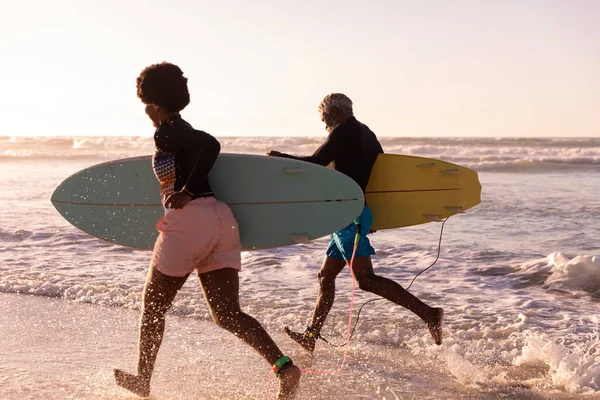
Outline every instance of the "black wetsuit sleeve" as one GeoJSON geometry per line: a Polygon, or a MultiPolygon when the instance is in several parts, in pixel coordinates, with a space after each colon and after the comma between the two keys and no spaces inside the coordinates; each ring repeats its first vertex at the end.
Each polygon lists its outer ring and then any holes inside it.
{"type": "Polygon", "coordinates": [[[193,195],[202,193],[201,185],[208,179],[208,175],[212,169],[220,152],[220,144],[212,135],[199,131],[195,131],[205,135],[206,137],[202,140],[202,144],[196,158],[195,164],[183,189],[193,195]]]}
{"type": "Polygon", "coordinates": [[[300,160],[326,166],[336,159],[342,151],[342,133],[340,129],[336,129],[330,134],[325,142],[310,156],[300,157],[282,153],[282,157],[300,160]]]}
{"type": "Polygon", "coordinates": [[[155,142],[157,147],[161,150],[167,152],[187,152],[196,150],[196,155],[194,165],[185,184],[182,189],[193,195],[202,193],[201,187],[207,179],[208,175],[215,163],[220,152],[220,143],[211,135],[205,132],[191,129],[181,129],[177,126],[167,125],[161,127],[160,135],[155,135],[155,142]]]}

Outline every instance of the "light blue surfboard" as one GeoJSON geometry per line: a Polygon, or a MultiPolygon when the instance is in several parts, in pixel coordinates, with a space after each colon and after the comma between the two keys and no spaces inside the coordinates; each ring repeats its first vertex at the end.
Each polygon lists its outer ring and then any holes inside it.
{"type": "MultiPolygon", "coordinates": [[[[209,176],[210,184],[217,198],[230,206],[239,224],[241,240],[243,250],[258,250],[308,242],[340,229],[352,222],[361,212],[364,200],[360,187],[350,178],[334,170],[305,162],[283,158],[237,154],[220,154],[209,176]]],[[[159,185],[151,167],[151,156],[142,156],[103,163],[82,170],[69,177],[57,187],[51,197],[51,202],[63,217],[76,227],[93,236],[114,243],[140,249],[152,249],[158,234],[155,225],[163,213],[159,192],[159,185]]]]}

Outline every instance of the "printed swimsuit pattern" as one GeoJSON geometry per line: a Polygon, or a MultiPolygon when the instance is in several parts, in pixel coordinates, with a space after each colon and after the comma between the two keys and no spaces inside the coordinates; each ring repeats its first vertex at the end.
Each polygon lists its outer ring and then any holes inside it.
{"type": "Polygon", "coordinates": [[[153,157],[153,169],[160,185],[160,193],[161,197],[167,196],[171,194],[175,191],[176,174],[175,157],[175,153],[164,153],[157,151],[153,157]]]}

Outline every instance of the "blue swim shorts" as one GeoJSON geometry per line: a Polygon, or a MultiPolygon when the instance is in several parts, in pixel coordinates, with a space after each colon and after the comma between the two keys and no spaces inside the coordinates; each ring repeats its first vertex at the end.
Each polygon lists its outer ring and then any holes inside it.
{"type": "MultiPolygon", "coordinates": [[[[356,224],[353,222],[344,228],[332,234],[329,245],[325,254],[329,257],[343,261],[350,261],[352,257],[356,233],[356,224]]],[[[365,205],[360,216],[360,221],[361,225],[359,242],[355,257],[369,256],[374,255],[375,251],[371,245],[367,235],[372,227],[373,219],[373,214],[369,207],[365,205]]]]}

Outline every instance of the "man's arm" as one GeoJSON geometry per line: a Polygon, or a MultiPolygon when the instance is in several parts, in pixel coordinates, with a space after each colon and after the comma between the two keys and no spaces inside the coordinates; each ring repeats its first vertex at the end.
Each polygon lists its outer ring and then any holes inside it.
{"type": "Polygon", "coordinates": [[[326,166],[336,159],[341,152],[341,136],[338,128],[330,134],[325,142],[310,156],[300,157],[274,151],[270,151],[267,155],[299,160],[326,166]]]}

